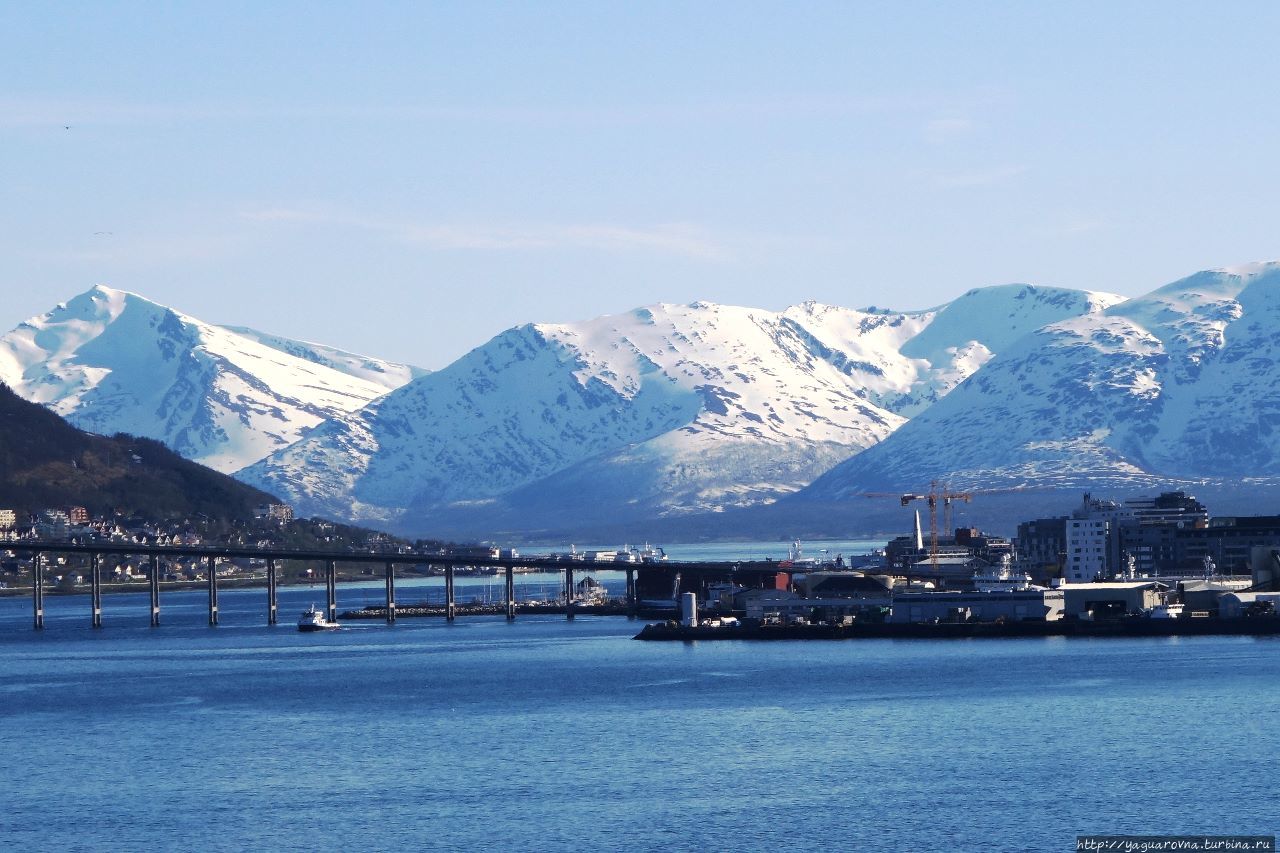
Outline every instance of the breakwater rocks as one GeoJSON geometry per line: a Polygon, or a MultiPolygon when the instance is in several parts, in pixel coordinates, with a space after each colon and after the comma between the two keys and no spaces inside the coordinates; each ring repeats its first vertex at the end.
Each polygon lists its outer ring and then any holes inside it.
{"type": "Polygon", "coordinates": [[[1202,618],[1162,619],[1137,618],[1108,621],[1063,620],[1048,622],[1023,621],[916,624],[862,622],[845,625],[820,624],[709,626],[686,627],[673,623],[647,624],[634,639],[650,641],[749,640],[922,639],[966,639],[1038,637],[1162,637],[1218,635],[1280,635],[1280,616],[1231,619],[1202,618]]]}
{"type": "MultiPolygon", "coordinates": [[[[445,605],[433,604],[396,605],[396,617],[444,617],[448,616],[445,605]]],[[[572,609],[573,615],[618,616],[632,615],[625,603],[592,605],[575,605],[572,609]]],[[[467,616],[506,615],[506,604],[500,603],[460,604],[455,606],[454,613],[457,617],[467,616]]],[[[562,604],[518,603],[515,609],[516,615],[567,615],[568,609],[562,604]]],[[[343,620],[358,620],[362,619],[379,620],[386,618],[387,608],[383,605],[372,605],[357,610],[345,611],[338,616],[343,620]]],[[[633,614],[639,618],[662,618],[670,615],[670,611],[657,611],[649,609],[642,609],[633,614]]]]}

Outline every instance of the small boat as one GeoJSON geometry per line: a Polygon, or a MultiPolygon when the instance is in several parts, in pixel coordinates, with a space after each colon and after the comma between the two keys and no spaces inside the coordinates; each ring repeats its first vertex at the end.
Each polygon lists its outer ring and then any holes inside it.
{"type": "Polygon", "coordinates": [[[588,576],[576,584],[576,593],[574,599],[575,605],[596,606],[604,605],[609,603],[608,593],[604,585],[588,576]]]}
{"type": "Polygon", "coordinates": [[[301,614],[298,623],[298,630],[305,632],[336,630],[342,626],[336,622],[329,622],[322,611],[317,609],[313,603],[308,609],[301,614]]]}

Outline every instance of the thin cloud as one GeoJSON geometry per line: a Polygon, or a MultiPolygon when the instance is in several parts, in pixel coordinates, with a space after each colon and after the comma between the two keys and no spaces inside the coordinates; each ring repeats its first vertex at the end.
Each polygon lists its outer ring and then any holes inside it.
{"type": "Polygon", "coordinates": [[[55,253],[39,252],[32,255],[49,261],[71,261],[96,264],[125,264],[138,267],[154,267],[186,262],[212,262],[240,254],[248,246],[243,237],[237,235],[205,234],[200,233],[165,235],[151,233],[140,235],[114,234],[95,239],[92,245],[86,244],[81,248],[59,251],[55,253]]]}
{"type": "MultiPolygon", "coordinates": [[[[417,121],[535,125],[546,124],[613,125],[677,124],[729,121],[771,121],[811,117],[834,118],[864,115],[926,113],[951,109],[950,99],[939,95],[895,93],[871,94],[833,94],[798,92],[762,98],[720,99],[686,102],[658,102],[623,104],[540,105],[536,104],[453,104],[324,102],[307,104],[254,101],[154,102],[104,98],[93,99],[30,95],[0,96],[0,127],[19,128],[89,125],[144,125],[193,122],[235,122],[280,119],[300,121],[417,121]]],[[[964,119],[940,118],[929,124],[938,132],[959,132],[964,119]]]]}
{"type": "Polygon", "coordinates": [[[637,226],[602,223],[488,225],[406,222],[368,218],[305,208],[274,207],[242,212],[241,217],[254,222],[328,225],[371,231],[402,242],[435,250],[526,251],[565,249],[586,249],[600,251],[647,251],[719,261],[728,260],[732,254],[724,242],[713,238],[703,228],[683,223],[667,223],[648,226],[637,226]]]}
{"type": "Polygon", "coordinates": [[[959,189],[980,187],[1005,182],[1026,173],[1029,168],[1021,165],[1006,165],[983,170],[942,173],[935,173],[928,176],[932,184],[938,189],[959,189]]]}

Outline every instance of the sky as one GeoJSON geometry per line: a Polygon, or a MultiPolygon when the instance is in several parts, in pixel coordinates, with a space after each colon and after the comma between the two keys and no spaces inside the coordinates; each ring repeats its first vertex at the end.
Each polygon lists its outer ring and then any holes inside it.
{"type": "Polygon", "coordinates": [[[1201,269],[1280,257],[1274,190],[1280,177],[1280,3],[892,2],[470,3],[0,3],[0,326],[7,328],[99,283],[132,291],[210,322],[237,324],[437,369],[513,324],[578,320],[658,302],[709,301],[777,309],[810,299],[850,307],[928,308],[982,285],[1022,282],[1138,295],[1201,269]]]}

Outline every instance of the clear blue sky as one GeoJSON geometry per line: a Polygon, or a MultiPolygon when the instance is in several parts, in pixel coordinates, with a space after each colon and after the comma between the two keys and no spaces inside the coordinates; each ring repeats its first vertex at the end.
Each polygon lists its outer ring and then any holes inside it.
{"type": "Polygon", "coordinates": [[[851,306],[923,307],[950,299],[973,286],[1020,281],[1139,294],[1201,268],[1280,257],[1275,191],[1280,173],[1280,3],[603,3],[10,3],[0,4],[0,325],[7,328],[99,282],[135,291],[213,322],[233,322],[437,368],[517,322],[577,320],[653,302],[707,300],[774,308],[809,299],[851,306]]]}

